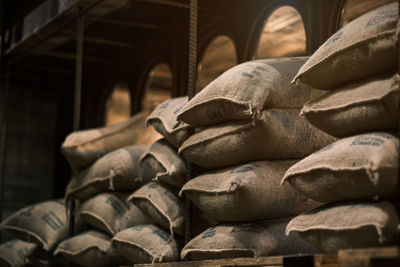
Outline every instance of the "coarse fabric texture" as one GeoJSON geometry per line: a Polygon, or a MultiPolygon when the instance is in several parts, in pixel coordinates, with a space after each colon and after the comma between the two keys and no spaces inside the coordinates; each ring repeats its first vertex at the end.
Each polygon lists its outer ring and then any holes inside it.
{"type": "Polygon", "coordinates": [[[29,255],[27,257],[27,261],[30,263],[26,266],[50,267],[70,267],[70,264],[66,258],[60,255],[55,255],[54,256],[53,251],[46,251],[39,247],[36,247],[33,252],[29,255]]]}
{"type": "Polygon", "coordinates": [[[79,208],[79,216],[88,224],[113,236],[120,231],[129,227],[142,224],[150,223],[151,221],[140,209],[133,205],[129,208],[128,207],[121,195],[110,193],[101,193],[83,202],[79,208]]]}
{"type": "Polygon", "coordinates": [[[177,243],[171,235],[166,231],[154,225],[150,224],[151,225],[141,225],[132,227],[119,232],[112,240],[113,244],[132,264],[147,263],[169,262],[176,261],[179,256],[179,251],[177,243]]]}
{"type": "Polygon", "coordinates": [[[301,113],[311,124],[329,134],[338,137],[342,137],[365,132],[387,130],[397,130],[399,118],[400,78],[398,74],[387,74],[357,82],[337,89],[306,104],[302,109],[301,113]]]}
{"type": "Polygon", "coordinates": [[[287,236],[292,232],[297,232],[301,238],[313,244],[322,250],[328,252],[333,252],[340,249],[355,248],[375,246],[390,245],[395,243],[397,238],[397,228],[399,223],[399,219],[394,206],[388,202],[345,202],[321,207],[312,211],[306,212],[292,219],[287,226],[286,230],[287,236]]]}
{"type": "Polygon", "coordinates": [[[288,218],[264,222],[260,225],[255,223],[241,224],[223,224],[211,227],[192,239],[181,251],[181,259],[188,258],[192,260],[201,260],[227,258],[248,257],[255,257],[277,255],[297,254],[302,253],[311,253],[316,252],[315,248],[303,241],[297,236],[294,235],[289,237],[285,236],[285,229],[289,219],[288,218]]]}
{"type": "MultiPolygon", "coordinates": [[[[105,155],[88,168],[84,170],[70,180],[66,190],[65,198],[68,200],[74,198],[84,200],[100,192],[115,191],[123,191],[136,189],[149,181],[144,181],[142,177],[146,177],[140,173],[147,172],[153,173],[152,169],[140,169],[139,160],[144,151],[145,151],[150,147],[147,145],[134,145],[115,150],[105,155]]],[[[146,175],[148,178],[152,174],[146,175]]]]}
{"type": "Polygon", "coordinates": [[[54,253],[56,255],[61,255],[73,263],[82,266],[116,266],[128,264],[129,262],[117,249],[113,247],[110,238],[105,234],[94,230],[90,230],[67,239],[59,244],[54,253]]]}
{"type": "Polygon", "coordinates": [[[309,199],[296,191],[289,185],[281,185],[281,181],[284,174],[287,169],[297,161],[258,161],[203,174],[191,180],[185,184],[180,193],[186,196],[208,217],[217,221],[224,222],[233,222],[263,220],[270,218],[274,218],[297,215],[304,211],[318,207],[322,204],[309,199]]]}
{"type": "Polygon", "coordinates": [[[68,237],[69,231],[66,209],[62,201],[58,200],[51,200],[28,206],[16,212],[4,220],[1,224],[1,228],[9,231],[17,238],[24,241],[35,243],[47,251],[51,250],[60,242],[68,237]]]}
{"type": "Polygon", "coordinates": [[[335,202],[343,200],[360,199],[380,197],[391,197],[395,195],[398,190],[399,154],[399,139],[390,134],[381,132],[376,133],[370,133],[341,139],[300,161],[288,169],[284,177],[282,182],[288,181],[297,190],[312,199],[323,202],[335,202]]]}
{"type": "Polygon", "coordinates": [[[345,84],[381,73],[396,70],[398,61],[398,52],[397,47],[398,39],[395,33],[398,19],[398,1],[382,6],[363,15],[346,25],[327,40],[309,59],[301,68],[294,79],[294,81],[299,81],[315,88],[328,90],[333,89],[345,84]]]}
{"type": "Polygon", "coordinates": [[[178,155],[177,149],[170,144],[166,139],[161,139],[152,145],[147,151],[142,154],[140,161],[140,166],[144,165],[143,168],[149,168],[153,170],[156,176],[150,178],[155,178],[155,180],[176,187],[181,188],[186,181],[186,169],[184,160],[178,155]]]}
{"type": "Polygon", "coordinates": [[[29,243],[18,239],[14,239],[4,243],[0,245],[0,266],[9,267],[19,267],[24,266],[27,262],[27,257],[33,252],[37,245],[33,243],[29,243]]]}
{"type": "Polygon", "coordinates": [[[128,202],[131,202],[139,208],[156,223],[166,229],[170,230],[171,234],[174,233],[184,235],[184,205],[181,199],[178,198],[177,192],[173,189],[155,182],[150,182],[136,191],[128,197],[128,202]]]}
{"type": "Polygon", "coordinates": [[[254,120],[229,123],[209,127],[193,135],[186,140],[179,149],[179,153],[186,159],[198,165],[208,168],[217,168],[226,167],[245,162],[261,160],[286,159],[300,159],[335,141],[335,138],[317,129],[313,126],[309,124],[305,118],[300,117],[298,109],[268,109],[261,112],[254,120]]]}
{"type": "Polygon", "coordinates": [[[151,125],[175,147],[179,148],[182,143],[194,132],[194,127],[188,124],[181,121],[177,120],[177,115],[181,110],[188,102],[188,96],[183,96],[185,97],[173,98],[165,101],[155,108],[151,114],[147,117],[146,125],[151,125]]]}
{"type": "Polygon", "coordinates": [[[116,149],[131,145],[133,145],[145,134],[146,128],[144,127],[146,118],[150,112],[148,111],[142,111],[128,120],[114,125],[98,128],[73,132],[67,136],[61,147],[61,150],[69,162],[73,170],[77,173],[91,164],[106,154],[116,149]]]}
{"type": "Polygon", "coordinates": [[[290,58],[269,59],[245,62],[230,69],[225,72],[192,98],[178,115],[178,119],[196,126],[206,126],[235,120],[250,119],[254,117],[264,108],[300,108],[307,102],[325,93],[320,90],[316,90],[304,84],[294,85],[289,83],[293,78],[299,69],[306,61],[309,57],[294,57],[290,58]]]}

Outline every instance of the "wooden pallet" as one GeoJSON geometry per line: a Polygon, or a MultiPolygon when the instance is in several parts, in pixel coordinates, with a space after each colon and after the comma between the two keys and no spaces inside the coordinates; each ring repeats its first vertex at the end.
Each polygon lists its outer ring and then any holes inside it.
{"type": "Polygon", "coordinates": [[[341,250],[337,253],[327,254],[301,255],[275,256],[268,257],[248,258],[221,259],[215,260],[193,261],[187,261],[152,264],[136,264],[135,267],[147,267],[151,266],[160,267],[203,267],[207,266],[216,267],[245,266],[292,267],[400,267],[400,247],[394,247],[371,248],[361,249],[355,249],[341,250]]]}

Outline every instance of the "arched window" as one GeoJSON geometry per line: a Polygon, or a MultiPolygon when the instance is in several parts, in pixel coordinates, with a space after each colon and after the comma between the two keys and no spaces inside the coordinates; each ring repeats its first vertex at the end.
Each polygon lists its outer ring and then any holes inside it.
{"type": "Polygon", "coordinates": [[[114,88],[110,95],[105,104],[105,125],[111,125],[120,122],[124,121],[130,118],[131,112],[130,93],[128,87],[122,84],[117,84],[114,88]]]}
{"type": "Polygon", "coordinates": [[[162,102],[170,98],[171,98],[172,84],[173,75],[171,70],[168,64],[164,63],[161,63],[157,65],[149,72],[143,97],[141,102],[141,106],[142,110],[152,109],[162,102]]]}
{"type": "Polygon", "coordinates": [[[347,24],[351,21],[365,13],[378,7],[389,3],[394,1],[392,0],[347,0],[342,11],[341,22],[341,26],[343,26],[347,24]]]}
{"type": "Polygon", "coordinates": [[[225,36],[218,36],[209,44],[198,66],[198,71],[197,84],[196,86],[198,91],[202,89],[221,74],[230,68],[236,65],[237,61],[235,47],[232,41],[229,37],[225,36]]]}
{"type": "Polygon", "coordinates": [[[295,8],[288,6],[284,6],[275,10],[266,20],[260,36],[256,52],[254,58],[258,59],[288,56],[298,56],[305,55],[306,51],[306,35],[303,21],[301,16],[295,8]]]}

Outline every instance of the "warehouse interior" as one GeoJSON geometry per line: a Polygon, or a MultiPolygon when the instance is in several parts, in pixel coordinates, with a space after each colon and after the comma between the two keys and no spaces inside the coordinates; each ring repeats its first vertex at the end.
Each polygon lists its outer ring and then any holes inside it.
{"type": "MultiPolygon", "coordinates": [[[[398,1],[388,0],[218,0],[3,0],[0,5],[0,61],[0,216],[2,221],[28,206],[50,200],[63,199],[68,212],[68,236],[75,236],[80,231],[75,210],[79,210],[82,200],[70,199],[67,192],[73,177],[79,177],[82,170],[76,170],[63,149],[69,134],[125,123],[136,116],[153,113],[168,100],[189,95],[189,101],[224,75],[228,71],[248,62],[281,58],[312,57],[332,39],[344,27],[368,13],[398,1]]],[[[399,237],[393,237],[393,242],[379,249],[358,252],[349,250],[327,254],[308,253],[305,257],[257,254],[225,254],[221,252],[191,259],[207,261],[194,266],[306,266],[353,266],[356,255],[363,259],[359,266],[397,266],[400,262],[399,237]],[[253,260],[246,261],[243,255],[249,255],[253,260]],[[232,258],[220,263],[218,258],[232,258]]],[[[214,227],[216,223],[226,221],[204,216],[202,208],[190,202],[186,195],[181,200],[184,207],[185,227],[184,233],[174,232],[172,222],[167,231],[184,245],[192,238],[208,229],[203,224],[214,227]]],[[[395,166],[396,182],[399,174],[398,145],[399,83],[391,82],[395,92],[392,100],[397,116],[395,126],[367,129],[356,133],[383,132],[393,134],[397,142],[395,166]]],[[[143,120],[138,127],[135,145],[151,145],[166,136],[148,120],[146,125],[143,120]]],[[[210,175],[219,168],[231,166],[227,164],[203,166],[194,160],[185,157],[185,152],[179,152],[185,162],[187,181],[210,170],[210,175]]],[[[167,261],[175,263],[179,260],[163,257],[145,261],[115,261],[92,264],[96,266],[150,264],[167,261]]],[[[61,256],[53,257],[54,247],[47,250],[40,263],[24,261],[35,266],[59,266],[61,256]]],[[[206,131],[211,123],[202,125],[194,123],[192,135],[206,131]]],[[[1,243],[10,242],[14,237],[12,233],[1,230],[1,243]]],[[[387,73],[394,68],[388,63],[377,74],[387,73]]],[[[399,209],[398,196],[388,198],[399,209]]],[[[384,193],[369,198],[386,200],[384,193]]],[[[80,266],[79,262],[74,262],[70,260],[65,266],[80,266]]],[[[398,37],[399,26],[391,25],[398,37]]],[[[366,58],[372,58],[373,52],[366,51],[366,58]]],[[[374,73],[363,75],[367,78],[376,77],[374,73]]],[[[179,261],[190,262],[180,254],[179,261]]],[[[316,151],[329,144],[327,140],[316,151]]],[[[399,65],[400,57],[392,59],[399,65]]],[[[245,124],[244,117],[236,122],[245,124]]],[[[379,24],[384,19],[379,18],[374,23],[379,24]]],[[[176,153],[184,149],[175,146],[176,153]]],[[[182,195],[181,186],[176,194],[182,195]]],[[[351,235],[349,230],[348,237],[362,239],[351,235]]],[[[365,61],[354,57],[352,61],[365,61]]],[[[397,189],[397,181],[391,190],[397,189]]],[[[95,159],[102,159],[104,153],[95,159]]],[[[179,125],[188,121],[180,120],[179,125]]],[[[191,251],[188,255],[198,255],[191,251]]]]}

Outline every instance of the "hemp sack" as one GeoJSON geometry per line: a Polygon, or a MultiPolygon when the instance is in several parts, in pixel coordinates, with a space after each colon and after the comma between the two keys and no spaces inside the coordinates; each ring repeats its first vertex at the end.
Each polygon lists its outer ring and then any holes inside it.
{"type": "Polygon", "coordinates": [[[398,130],[399,112],[400,86],[400,78],[398,74],[386,74],[381,76],[372,78],[354,83],[337,89],[306,104],[302,109],[301,113],[311,124],[327,133],[337,137],[341,137],[368,131],[385,130],[398,130]]]}
{"type": "Polygon", "coordinates": [[[73,263],[82,266],[111,266],[129,264],[129,261],[119,253],[119,251],[112,246],[110,239],[106,234],[96,231],[90,230],[65,240],[59,244],[54,253],[56,255],[61,255],[73,263]]]}
{"type": "Polygon", "coordinates": [[[394,244],[396,242],[399,219],[394,206],[388,202],[362,202],[358,203],[353,202],[339,203],[332,205],[324,206],[315,210],[303,213],[290,221],[286,229],[287,236],[293,232],[297,232],[302,239],[313,244],[318,247],[323,251],[332,252],[342,249],[367,247],[371,247],[394,244]]]}
{"type": "Polygon", "coordinates": [[[104,155],[116,149],[134,144],[145,134],[146,128],[144,127],[146,118],[149,114],[149,111],[143,111],[126,121],[116,124],[99,128],[78,131],[74,132],[67,136],[61,148],[62,152],[69,162],[71,166],[76,173],[85,168],[104,155]]]}
{"type": "Polygon", "coordinates": [[[156,173],[155,180],[176,187],[181,188],[186,181],[186,169],[184,160],[178,155],[176,148],[169,144],[166,139],[161,139],[155,143],[145,152],[143,154],[140,159],[140,165],[143,166],[143,165],[152,170],[156,173]]]}
{"type": "Polygon", "coordinates": [[[312,199],[323,202],[335,202],[343,200],[372,198],[379,197],[391,197],[396,194],[398,185],[398,163],[399,157],[398,153],[399,145],[399,140],[394,136],[387,133],[371,133],[345,138],[338,141],[322,149],[300,161],[288,169],[281,183],[287,181],[297,190],[312,199]]]}
{"type": "Polygon", "coordinates": [[[186,183],[181,190],[180,195],[185,194],[207,217],[220,222],[235,222],[261,220],[300,214],[301,212],[315,208],[321,204],[306,198],[288,185],[281,185],[280,182],[286,170],[297,161],[259,161],[255,162],[236,166],[204,174],[197,177],[186,183]]]}
{"type": "Polygon", "coordinates": [[[295,235],[288,237],[285,236],[285,229],[290,217],[281,219],[263,222],[260,225],[256,223],[240,224],[223,224],[211,227],[192,239],[181,251],[181,259],[188,258],[192,260],[201,260],[227,258],[250,257],[257,257],[271,255],[281,255],[305,253],[311,253],[316,252],[315,248],[305,242],[295,235]]]}
{"type": "Polygon", "coordinates": [[[299,116],[299,110],[293,109],[269,109],[263,111],[253,120],[246,122],[242,121],[209,127],[193,135],[186,140],[179,149],[179,153],[186,159],[198,165],[208,168],[220,168],[250,161],[278,159],[297,159],[302,158],[333,142],[334,138],[319,130],[308,123],[306,119],[299,116]]]}
{"type": "Polygon", "coordinates": [[[309,57],[293,57],[291,58],[269,59],[245,62],[230,69],[213,81],[189,101],[178,115],[178,119],[196,126],[204,126],[226,122],[233,120],[248,119],[254,118],[263,108],[300,108],[307,102],[325,93],[321,90],[317,90],[305,85],[293,85],[289,83],[293,78],[299,69],[306,61],[309,57]]]}
{"type": "Polygon", "coordinates": [[[147,117],[146,126],[151,125],[163,136],[175,147],[178,148],[191,134],[194,130],[193,126],[183,122],[177,120],[177,115],[188,101],[188,97],[186,95],[185,97],[173,98],[165,101],[155,108],[151,114],[147,117]]]}
{"type": "Polygon", "coordinates": [[[141,172],[154,172],[150,169],[143,170],[139,166],[139,161],[140,157],[149,146],[147,145],[134,145],[115,150],[105,155],[88,168],[84,170],[70,180],[66,190],[66,199],[76,198],[81,200],[85,200],[94,195],[101,192],[121,190],[130,190],[135,189],[146,183],[142,178],[141,172]]]}
{"type": "Polygon", "coordinates": [[[336,88],[347,83],[365,78],[380,73],[391,71],[397,69],[398,52],[397,47],[398,40],[395,32],[398,19],[398,3],[396,2],[383,6],[369,12],[350,22],[328,39],[309,59],[301,68],[294,79],[315,88],[329,90],[336,88]]]}
{"type": "Polygon", "coordinates": [[[1,224],[1,228],[9,231],[17,238],[24,241],[35,243],[47,251],[51,250],[61,241],[67,238],[69,233],[69,229],[68,224],[65,206],[60,200],[51,200],[28,206],[16,212],[4,220],[1,224]]]}
{"type": "Polygon", "coordinates": [[[166,229],[169,229],[171,233],[176,233],[184,236],[184,206],[182,202],[178,197],[178,194],[174,192],[172,188],[170,189],[167,187],[156,182],[150,182],[139,189],[129,196],[127,201],[131,202],[141,209],[142,211],[156,223],[166,229]]]}
{"type": "Polygon", "coordinates": [[[34,250],[37,246],[36,244],[30,243],[16,239],[14,239],[0,245],[0,266],[14,267],[19,266],[24,266],[27,262],[27,258],[34,250]]]}
{"type": "Polygon", "coordinates": [[[176,242],[169,233],[154,225],[150,224],[151,225],[141,225],[132,227],[124,230],[115,235],[112,241],[113,245],[128,259],[134,264],[143,263],[172,262],[177,260],[179,256],[178,246],[176,242]]]}

